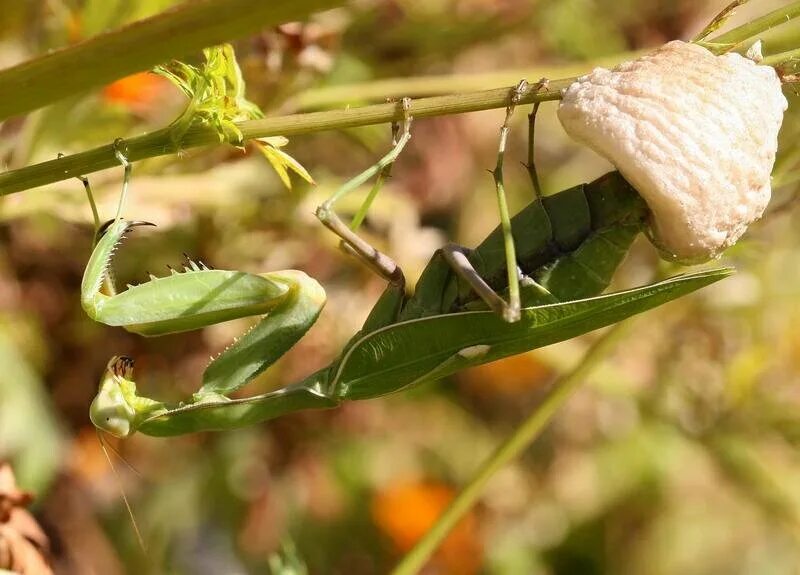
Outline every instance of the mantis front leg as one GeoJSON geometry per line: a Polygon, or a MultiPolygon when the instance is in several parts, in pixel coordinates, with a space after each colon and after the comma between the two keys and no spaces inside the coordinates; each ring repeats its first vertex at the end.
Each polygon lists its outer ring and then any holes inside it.
{"type": "MultiPolygon", "coordinates": [[[[131,224],[121,220],[112,224],[95,249],[84,277],[82,299],[86,312],[96,321],[121,327],[138,334],[151,336],[197,329],[230,319],[264,314],[263,319],[211,362],[204,373],[202,385],[189,401],[180,406],[184,409],[209,402],[229,401],[227,395],[243,386],[270,366],[300,339],[316,320],[325,302],[325,291],[314,279],[301,272],[293,270],[260,274],[210,269],[192,262],[182,271],[135,286],[115,295],[106,295],[100,291],[112,251],[131,224]]],[[[133,361],[126,358],[115,358],[110,362],[90,411],[91,420],[99,428],[118,436],[127,436],[155,414],[172,410],[162,403],[138,396],[133,378],[133,361]]]]}
{"type": "MultiPolygon", "coordinates": [[[[202,385],[189,401],[181,405],[184,410],[201,403],[230,401],[226,395],[243,386],[271,365],[300,339],[316,320],[324,305],[326,297],[323,288],[312,278],[301,272],[293,270],[256,274],[237,271],[213,270],[190,260],[182,272],[173,271],[166,277],[151,276],[149,281],[118,293],[109,270],[112,257],[127,231],[145,222],[132,222],[119,218],[112,221],[103,229],[87,265],[81,285],[81,303],[87,314],[96,321],[146,336],[152,336],[198,329],[227,320],[258,315],[264,318],[211,362],[204,373],[202,385]]],[[[133,378],[133,360],[116,357],[110,362],[90,411],[91,419],[97,427],[118,436],[128,436],[152,416],[173,409],[158,402],[138,396],[133,378]]]]}

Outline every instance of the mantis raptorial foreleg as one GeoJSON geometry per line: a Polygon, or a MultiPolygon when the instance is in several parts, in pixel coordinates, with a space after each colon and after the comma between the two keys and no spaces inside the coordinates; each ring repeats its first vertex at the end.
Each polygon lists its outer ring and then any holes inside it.
{"type": "MultiPolygon", "coordinates": [[[[232,319],[257,315],[265,317],[213,360],[204,373],[202,386],[184,406],[231,401],[226,395],[240,388],[267,368],[297,342],[316,320],[325,302],[325,292],[317,282],[302,272],[291,270],[259,274],[211,269],[190,260],[184,270],[165,277],[150,276],[149,281],[118,293],[109,270],[112,257],[127,231],[146,222],[131,222],[118,217],[99,229],[100,235],[86,268],[81,287],[81,303],[87,314],[96,321],[147,336],[152,336],[197,329],[232,319]]],[[[133,359],[114,357],[110,362],[90,411],[91,419],[96,426],[117,435],[129,435],[150,416],[167,408],[162,403],[138,396],[133,378],[133,359]]],[[[125,170],[118,214],[122,211],[130,177],[130,164],[119,146],[114,148],[125,170]]]]}

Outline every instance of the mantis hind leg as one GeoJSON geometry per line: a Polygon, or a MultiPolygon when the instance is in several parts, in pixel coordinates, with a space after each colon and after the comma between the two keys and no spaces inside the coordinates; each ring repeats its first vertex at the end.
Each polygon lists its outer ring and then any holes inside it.
{"type": "Polygon", "coordinates": [[[399,129],[394,126],[395,140],[393,149],[375,164],[343,185],[335,194],[317,208],[316,215],[322,223],[340,238],[349,251],[355,255],[374,271],[401,291],[405,288],[405,278],[403,272],[393,259],[379,251],[356,233],[384,180],[388,177],[392,165],[410,139],[410,129],[412,118],[409,114],[410,99],[404,98],[402,104],[405,117],[402,128],[402,133],[397,140],[396,135],[399,129]],[[377,174],[378,179],[348,228],[334,210],[335,204],[377,174]]]}
{"type": "Polygon", "coordinates": [[[496,166],[492,173],[494,179],[502,232],[507,272],[509,293],[507,301],[489,287],[483,279],[479,277],[461,249],[451,246],[443,252],[445,258],[461,277],[471,285],[481,298],[485,300],[492,310],[498,313],[508,322],[517,322],[520,318],[520,307],[519,275],[517,267],[516,249],[514,243],[504,186],[503,173],[504,158],[510,120],[521,97],[527,91],[528,83],[522,79],[511,94],[510,100],[500,133],[496,166]]]}
{"type": "Polygon", "coordinates": [[[93,227],[94,231],[93,236],[93,242],[92,247],[94,247],[99,239],[100,224],[99,215],[94,197],[88,177],[84,176],[79,176],[78,178],[83,184],[92,213],[93,219],[93,227]]]}
{"type": "MultiPolygon", "coordinates": [[[[524,164],[527,170],[533,187],[535,198],[540,200],[543,196],[542,189],[538,175],[538,171],[535,164],[535,128],[536,120],[540,104],[537,100],[534,104],[531,112],[528,116],[528,143],[527,162],[524,164]]],[[[534,91],[548,90],[549,82],[548,78],[541,78],[534,87],[534,91]]]]}
{"type": "MultiPolygon", "coordinates": [[[[496,166],[492,173],[494,178],[500,218],[504,252],[507,272],[508,300],[504,299],[482,278],[468,258],[469,250],[461,246],[450,244],[442,248],[442,256],[450,266],[494,312],[502,316],[507,322],[515,322],[520,318],[521,298],[520,282],[522,277],[525,283],[523,291],[529,292],[532,285],[537,291],[537,299],[540,291],[533,281],[522,276],[518,266],[510,216],[508,211],[503,179],[504,156],[510,120],[521,97],[531,89],[538,91],[547,87],[548,81],[544,78],[531,88],[524,79],[516,86],[511,95],[504,122],[501,126],[496,166]]],[[[538,101],[528,117],[528,160],[526,165],[532,182],[537,200],[541,198],[541,190],[534,162],[534,144],[535,120],[538,109],[538,101]]]]}
{"type": "Polygon", "coordinates": [[[503,240],[503,247],[507,272],[508,301],[495,291],[479,274],[467,257],[468,250],[453,243],[442,248],[442,255],[451,268],[459,275],[494,312],[499,314],[506,322],[517,322],[520,318],[520,273],[518,269],[516,253],[504,186],[503,173],[504,159],[510,120],[520,99],[528,90],[528,83],[523,79],[512,91],[509,104],[506,109],[506,115],[500,130],[496,167],[492,172],[494,180],[503,240]]]}
{"type": "Polygon", "coordinates": [[[123,167],[124,171],[122,189],[115,217],[115,220],[121,220],[123,209],[127,199],[129,184],[131,178],[132,164],[127,157],[127,146],[122,138],[118,138],[112,143],[112,148],[115,156],[123,167]]]}

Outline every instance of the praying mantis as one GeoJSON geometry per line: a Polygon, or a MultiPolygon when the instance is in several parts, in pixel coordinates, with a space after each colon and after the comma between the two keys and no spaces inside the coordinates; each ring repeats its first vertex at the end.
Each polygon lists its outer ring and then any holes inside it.
{"type": "Polygon", "coordinates": [[[413,296],[406,295],[404,273],[391,258],[375,249],[357,234],[358,225],[392,166],[410,138],[411,119],[409,99],[402,100],[403,125],[393,125],[395,140],[392,150],[371,167],[348,182],[316,210],[319,220],[341,238],[344,248],[389,282],[361,329],[345,346],[340,356],[328,366],[282,389],[246,398],[228,397],[270,366],[305,334],[316,320],[325,303],[325,291],[313,278],[294,270],[258,274],[210,269],[191,260],[185,270],[116,292],[109,269],[112,257],[127,231],[145,223],[121,218],[131,167],[120,148],[114,148],[126,171],[117,216],[102,231],[87,265],[81,287],[81,304],[91,319],[147,336],[191,330],[234,318],[263,315],[262,319],[207,366],[200,389],[184,402],[172,406],[138,394],[131,358],[115,356],[109,362],[90,410],[91,421],[100,429],[121,438],[138,432],[154,436],[171,436],[206,430],[225,430],[255,424],[301,409],[335,407],[344,401],[374,398],[441,378],[463,369],[562,341],[612,324],[707,286],[733,273],[727,268],[691,273],[633,289],[602,295],[637,235],[647,230],[648,209],[634,189],[617,172],[542,198],[533,164],[533,136],[536,108],[529,118],[528,167],[537,196],[512,219],[507,212],[503,179],[503,161],[510,120],[520,96],[529,86],[522,81],[510,94],[493,173],[501,223],[479,246],[471,250],[450,243],[435,253],[419,279],[413,296]],[[377,175],[376,183],[351,227],[346,225],[333,210],[337,201],[377,175]]]}

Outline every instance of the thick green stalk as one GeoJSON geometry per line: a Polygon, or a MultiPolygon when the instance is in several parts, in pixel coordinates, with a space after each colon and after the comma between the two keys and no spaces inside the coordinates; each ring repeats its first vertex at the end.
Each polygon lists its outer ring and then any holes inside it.
{"type": "Polygon", "coordinates": [[[797,64],[800,59],[800,48],[774,54],[764,57],[762,64],[777,67],[775,68],[780,68],[785,65],[790,64],[797,64]]]}
{"type": "Polygon", "coordinates": [[[179,58],[208,46],[251,34],[262,28],[305,18],[314,12],[341,4],[343,0],[293,0],[289,2],[272,2],[260,0],[190,0],[162,13],[1,71],[0,84],[4,89],[0,104],[0,120],[30,111],[65,97],[98,87],[135,72],[144,71],[174,58],[179,58]]]}
{"type": "MultiPolygon", "coordinates": [[[[399,103],[388,103],[355,108],[282,116],[242,122],[236,124],[245,139],[278,135],[289,136],[327,130],[334,130],[403,120],[403,111],[399,103]]],[[[87,174],[119,165],[112,145],[108,144],[88,151],[51,160],[0,174],[0,196],[87,174]]],[[[507,107],[512,88],[501,88],[461,94],[418,99],[411,103],[410,114],[416,118],[453,114],[507,107]]],[[[170,129],[166,128],[155,132],[126,140],[126,154],[130,162],[177,152],[170,129]]],[[[211,128],[195,125],[184,134],[180,147],[184,149],[219,143],[219,134],[211,128]]],[[[548,90],[537,92],[531,89],[520,99],[519,104],[560,99],[562,89],[571,83],[572,79],[550,81],[548,90]]]]}
{"type": "Polygon", "coordinates": [[[496,472],[521,454],[539,435],[555,414],[595,367],[603,360],[623,335],[628,322],[623,322],[615,325],[596,341],[586,353],[577,366],[555,383],[553,389],[544,400],[522,424],[480,467],[434,525],[423,538],[401,561],[390,575],[413,575],[419,572],[452,529],[474,505],[482,494],[486,485],[496,472]]]}

